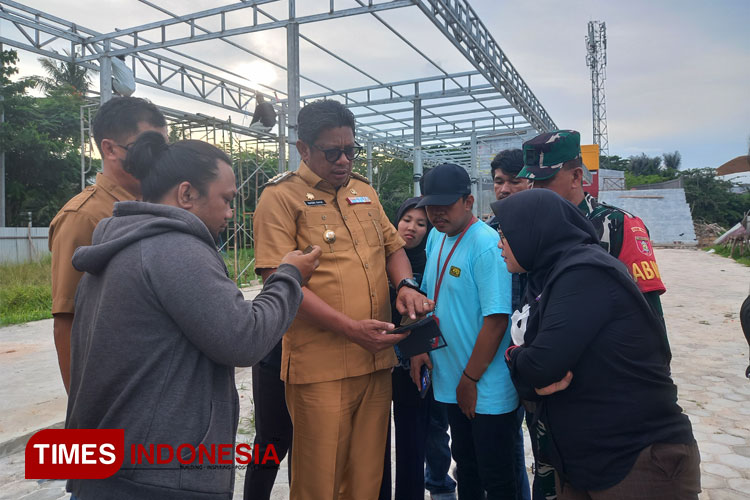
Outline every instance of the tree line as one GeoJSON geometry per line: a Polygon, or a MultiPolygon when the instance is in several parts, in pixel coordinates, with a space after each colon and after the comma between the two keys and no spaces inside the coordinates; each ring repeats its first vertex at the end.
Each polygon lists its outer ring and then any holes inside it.
{"type": "MultiPolygon", "coordinates": [[[[6,156],[6,225],[11,226],[26,226],[30,215],[33,226],[46,226],[66,201],[80,191],[80,109],[90,85],[90,79],[86,69],[73,64],[39,59],[47,75],[16,79],[18,58],[16,51],[7,50],[0,53],[0,92],[5,119],[0,128],[0,145],[6,156]],[[33,88],[42,91],[40,98],[31,94],[33,88]]],[[[601,167],[624,171],[627,189],[635,185],[656,183],[682,177],[687,199],[695,219],[718,224],[727,227],[734,225],[750,207],[750,194],[730,193],[731,183],[717,178],[713,168],[681,170],[681,154],[676,151],[658,156],[639,155],[625,158],[614,155],[601,158],[601,167]]],[[[412,166],[410,162],[375,153],[373,160],[373,184],[389,217],[393,217],[402,201],[413,194],[412,166]]],[[[275,161],[266,161],[265,154],[257,153],[257,157],[236,157],[238,167],[263,165],[266,178],[274,173],[275,161]]],[[[253,211],[258,192],[252,182],[252,193],[247,193],[244,213],[253,211]]],[[[367,167],[363,158],[355,162],[355,169],[365,175],[367,167]]],[[[91,183],[100,162],[94,160],[88,182],[91,183]]],[[[177,140],[178,134],[173,130],[171,134],[177,140]]]]}
{"type": "Polygon", "coordinates": [[[681,170],[681,154],[677,151],[659,156],[649,156],[644,153],[626,158],[615,156],[601,156],[600,167],[625,172],[626,190],[636,186],[658,183],[681,178],[687,202],[690,206],[693,219],[697,222],[715,223],[728,229],[741,220],[745,212],[750,209],[750,193],[731,193],[732,182],[717,177],[714,168],[698,168],[681,170]]]}
{"type": "Polygon", "coordinates": [[[58,65],[50,61],[42,62],[48,73],[49,77],[34,77],[12,80],[17,71],[18,57],[16,51],[6,50],[1,53],[0,83],[4,121],[0,130],[0,146],[5,153],[6,179],[6,226],[25,226],[29,221],[29,215],[34,226],[46,226],[66,201],[80,191],[80,106],[85,103],[83,97],[88,87],[88,79],[84,69],[62,63],[58,65]],[[35,87],[43,92],[43,97],[35,97],[29,93],[35,87]]]}

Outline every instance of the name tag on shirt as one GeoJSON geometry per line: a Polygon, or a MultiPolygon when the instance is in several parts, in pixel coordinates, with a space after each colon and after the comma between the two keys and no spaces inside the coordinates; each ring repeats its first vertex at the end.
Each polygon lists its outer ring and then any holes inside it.
{"type": "Polygon", "coordinates": [[[308,201],[305,201],[305,204],[309,206],[315,206],[326,205],[326,202],[323,200],[312,200],[308,201]]]}
{"type": "Polygon", "coordinates": [[[366,196],[361,196],[359,197],[347,197],[346,199],[349,205],[364,204],[370,204],[372,203],[370,198],[366,196]]]}

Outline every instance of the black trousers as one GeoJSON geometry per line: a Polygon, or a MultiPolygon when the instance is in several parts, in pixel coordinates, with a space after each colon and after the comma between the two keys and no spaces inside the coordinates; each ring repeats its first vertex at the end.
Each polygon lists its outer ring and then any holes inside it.
{"type": "MultiPolygon", "coordinates": [[[[284,383],[280,379],[280,369],[271,365],[260,363],[252,368],[253,395],[255,415],[255,428],[256,432],[254,443],[258,445],[258,455],[263,457],[269,444],[273,445],[280,462],[287,455],[292,443],[293,428],[286,404],[284,383]]],[[[269,500],[279,466],[270,461],[264,465],[258,464],[248,465],[245,478],[244,491],[244,500],[269,500]]],[[[291,480],[291,462],[288,466],[289,477],[291,480]]]]}
{"type": "Polygon", "coordinates": [[[451,448],[453,457],[457,465],[456,473],[458,496],[462,500],[515,500],[517,496],[517,479],[515,451],[518,434],[518,424],[515,410],[505,414],[497,415],[476,414],[475,418],[469,419],[461,411],[457,404],[446,404],[451,433],[451,448]]]}
{"type": "Polygon", "coordinates": [[[410,500],[424,497],[425,483],[424,469],[427,434],[429,427],[430,408],[433,400],[432,387],[425,398],[421,398],[418,391],[407,370],[397,367],[392,373],[393,389],[393,400],[396,441],[396,467],[395,500],[410,500]]]}

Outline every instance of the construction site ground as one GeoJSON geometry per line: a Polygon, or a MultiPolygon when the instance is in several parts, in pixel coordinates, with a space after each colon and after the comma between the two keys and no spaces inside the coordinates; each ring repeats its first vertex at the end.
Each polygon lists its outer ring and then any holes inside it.
{"type": "MultiPolygon", "coordinates": [[[[750,269],[726,258],[691,249],[657,249],[657,259],[668,291],[662,299],[673,352],[672,373],[679,388],[680,404],[690,417],[701,452],[703,492],[700,499],[721,500],[750,499],[750,382],[744,375],[748,362],[748,348],[741,331],[738,313],[750,285],[750,269]]],[[[66,396],[60,379],[52,337],[52,321],[46,320],[22,325],[0,328],[0,399],[2,406],[0,417],[0,499],[51,500],[68,498],[64,481],[26,480],[24,476],[24,445],[29,436],[39,429],[63,426],[66,396]]],[[[241,400],[241,418],[237,441],[253,442],[251,375],[250,368],[237,369],[237,384],[241,400]]],[[[287,464],[283,461],[272,499],[288,498],[287,464]]],[[[241,499],[245,470],[238,470],[234,499],[241,499]]],[[[253,297],[257,290],[247,294],[253,297]]]]}

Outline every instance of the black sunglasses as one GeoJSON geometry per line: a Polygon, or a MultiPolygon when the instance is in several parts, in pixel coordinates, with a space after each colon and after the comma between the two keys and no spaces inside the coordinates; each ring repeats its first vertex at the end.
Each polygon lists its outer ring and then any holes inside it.
{"type": "Polygon", "coordinates": [[[361,154],[363,147],[358,144],[354,146],[348,146],[342,149],[340,148],[335,148],[323,149],[313,144],[312,147],[323,153],[324,153],[326,160],[331,163],[337,162],[343,152],[347,160],[351,161],[358,157],[361,154]]]}

